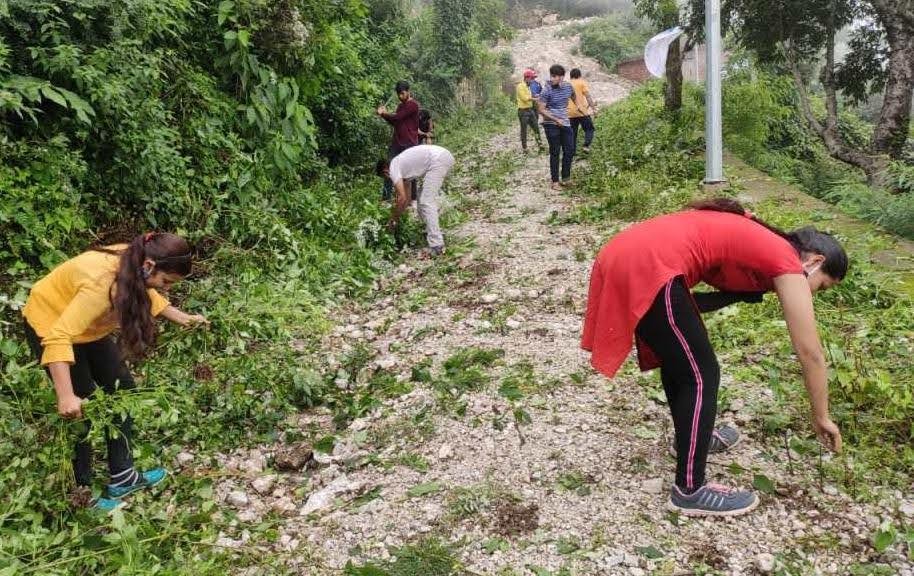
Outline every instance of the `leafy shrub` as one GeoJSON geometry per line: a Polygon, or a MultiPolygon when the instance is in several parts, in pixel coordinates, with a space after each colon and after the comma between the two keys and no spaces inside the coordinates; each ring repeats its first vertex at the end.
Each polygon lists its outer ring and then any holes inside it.
{"type": "Polygon", "coordinates": [[[612,70],[620,62],[627,59],[642,56],[646,41],[654,34],[649,25],[643,20],[628,11],[627,13],[614,14],[585,22],[587,23],[570,25],[560,31],[559,36],[566,37],[579,34],[582,53],[597,60],[607,69],[612,70]]]}

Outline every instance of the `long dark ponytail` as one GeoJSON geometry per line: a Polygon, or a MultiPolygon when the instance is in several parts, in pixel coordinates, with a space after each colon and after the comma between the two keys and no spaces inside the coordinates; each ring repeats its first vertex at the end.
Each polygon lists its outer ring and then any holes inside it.
{"type": "Polygon", "coordinates": [[[848,267],[848,259],[845,251],[838,241],[829,233],[820,231],[810,225],[788,232],[782,230],[756,217],[735,200],[727,198],[716,198],[716,199],[697,201],[689,204],[688,208],[737,214],[748,218],[787,240],[801,256],[804,253],[813,253],[822,255],[825,259],[822,265],[822,271],[837,280],[842,280],[846,275],[848,267]]]}
{"type": "Polygon", "coordinates": [[[152,315],[150,298],[147,290],[144,263],[147,259],[155,263],[154,271],[187,276],[191,273],[191,247],[184,238],[170,233],[147,233],[134,238],[125,250],[116,252],[103,248],[96,250],[120,255],[120,261],[110,293],[111,304],[119,321],[120,329],[119,343],[127,356],[133,359],[141,359],[146,356],[156,341],[156,331],[152,315]]]}

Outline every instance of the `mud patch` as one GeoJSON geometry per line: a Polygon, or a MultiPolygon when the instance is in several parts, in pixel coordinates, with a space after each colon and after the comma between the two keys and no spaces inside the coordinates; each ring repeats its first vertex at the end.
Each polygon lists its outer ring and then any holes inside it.
{"type": "Polygon", "coordinates": [[[494,527],[496,532],[503,536],[516,536],[532,532],[539,527],[538,517],[539,513],[539,505],[535,503],[527,504],[513,500],[507,500],[496,505],[494,513],[494,527]]]}

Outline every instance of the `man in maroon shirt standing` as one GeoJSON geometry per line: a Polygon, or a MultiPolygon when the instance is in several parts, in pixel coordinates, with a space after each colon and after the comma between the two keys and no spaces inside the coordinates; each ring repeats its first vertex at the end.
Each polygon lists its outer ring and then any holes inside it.
{"type": "MultiPolygon", "coordinates": [[[[394,114],[389,113],[384,105],[379,106],[377,110],[378,115],[394,127],[393,138],[388,150],[388,160],[391,160],[403,151],[418,144],[419,130],[419,103],[411,97],[410,86],[406,81],[398,81],[394,89],[400,102],[394,114]]],[[[384,198],[389,199],[392,195],[392,191],[385,184],[384,193],[384,198]]],[[[412,196],[416,198],[416,185],[415,180],[412,184],[412,196]]]]}

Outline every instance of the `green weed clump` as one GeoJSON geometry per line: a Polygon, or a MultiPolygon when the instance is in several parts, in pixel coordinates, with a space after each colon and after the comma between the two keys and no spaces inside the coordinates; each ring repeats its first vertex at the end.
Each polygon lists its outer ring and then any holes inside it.
{"type": "Polygon", "coordinates": [[[396,559],[380,563],[369,563],[362,566],[355,566],[352,562],[348,563],[344,570],[345,576],[449,576],[461,573],[460,564],[455,558],[450,548],[438,540],[434,539],[428,539],[398,549],[392,552],[396,559]]]}

